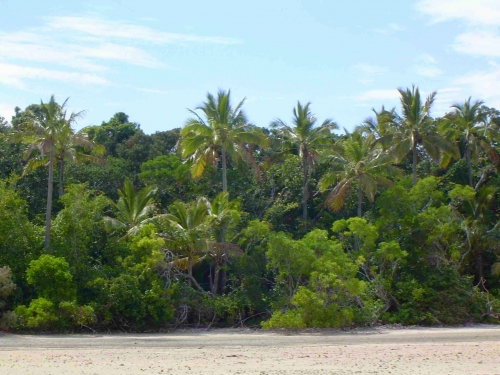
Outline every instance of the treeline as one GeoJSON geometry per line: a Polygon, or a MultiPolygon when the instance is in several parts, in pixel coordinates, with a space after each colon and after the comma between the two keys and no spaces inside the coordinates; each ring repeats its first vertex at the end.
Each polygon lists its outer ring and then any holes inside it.
{"type": "Polygon", "coordinates": [[[183,127],[148,135],[122,111],[103,124],[74,131],[77,122],[85,113],[69,113],[55,98],[17,110],[9,123],[0,117],[0,328],[5,329],[75,330],[139,330],[186,326],[259,326],[270,328],[338,327],[384,323],[421,324],[460,324],[470,322],[498,322],[500,311],[500,112],[470,98],[452,106],[444,117],[431,117],[436,92],[423,99],[417,87],[400,89],[401,107],[377,111],[352,131],[341,132],[333,119],[317,120],[308,104],[297,103],[289,119],[276,119],[265,128],[249,123],[244,110],[244,101],[233,103],[230,92],[220,91],[191,111],[183,127]]]}

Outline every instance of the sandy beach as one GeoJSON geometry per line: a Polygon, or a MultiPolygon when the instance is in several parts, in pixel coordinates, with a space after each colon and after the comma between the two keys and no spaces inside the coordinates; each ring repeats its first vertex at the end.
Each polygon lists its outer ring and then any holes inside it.
{"type": "Polygon", "coordinates": [[[492,326],[476,326],[468,328],[407,329],[395,330],[385,328],[356,330],[349,332],[286,333],[270,333],[258,331],[226,330],[201,331],[167,334],[80,335],[15,335],[7,334],[0,336],[0,374],[10,375],[45,374],[57,375],[146,374],[328,374],[500,374],[500,328],[492,326]]]}

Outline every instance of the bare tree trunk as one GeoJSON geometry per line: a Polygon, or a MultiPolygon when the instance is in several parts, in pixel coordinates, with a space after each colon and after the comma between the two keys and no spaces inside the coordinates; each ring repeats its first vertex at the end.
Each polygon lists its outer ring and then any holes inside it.
{"type": "Polygon", "coordinates": [[[307,161],[303,155],[303,203],[302,201],[303,209],[302,220],[304,223],[307,222],[308,218],[308,210],[307,206],[308,196],[308,182],[309,176],[307,164],[307,161]]]}
{"type": "Polygon", "coordinates": [[[64,159],[59,159],[59,197],[60,197],[64,194],[63,183],[64,164],[64,159]]]}
{"type": "Polygon", "coordinates": [[[217,260],[216,263],[214,265],[214,271],[211,290],[213,295],[217,295],[219,286],[220,270],[220,268],[217,260]]]}
{"type": "Polygon", "coordinates": [[[471,154],[469,145],[467,142],[466,147],[465,154],[468,171],[468,182],[470,187],[474,187],[473,182],[472,170],[471,161],[471,154]]]}
{"type": "Polygon", "coordinates": [[[53,151],[52,147],[49,153],[48,172],[48,191],[47,195],[46,218],[46,222],[45,235],[44,248],[46,251],[49,249],[50,243],[51,221],[52,200],[53,196],[53,151]]]}
{"type": "Polygon", "coordinates": [[[413,175],[412,180],[413,185],[416,185],[417,181],[417,151],[416,142],[414,142],[412,150],[413,155],[412,170],[413,175]]]}
{"type": "Polygon", "coordinates": [[[224,146],[222,148],[222,186],[223,192],[227,192],[228,191],[227,182],[227,169],[226,150],[224,146]]]}
{"type": "Polygon", "coordinates": [[[357,211],[358,217],[362,217],[362,192],[361,179],[359,176],[358,181],[358,207],[357,211]]]}
{"type": "Polygon", "coordinates": [[[192,258],[189,254],[188,257],[188,277],[189,275],[188,281],[188,285],[191,286],[192,286],[193,273],[193,269],[192,258]]]}

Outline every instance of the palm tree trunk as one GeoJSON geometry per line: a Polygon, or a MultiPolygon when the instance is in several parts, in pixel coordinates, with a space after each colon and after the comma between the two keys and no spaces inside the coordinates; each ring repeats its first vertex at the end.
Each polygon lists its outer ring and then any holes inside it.
{"type": "Polygon", "coordinates": [[[471,156],[469,144],[467,143],[465,147],[466,147],[465,152],[465,156],[467,165],[468,173],[468,182],[470,187],[474,187],[473,182],[472,170],[471,163],[471,156]]]}
{"type": "Polygon", "coordinates": [[[59,159],[59,197],[60,197],[64,194],[63,185],[63,181],[64,165],[64,161],[63,159],[59,159]]]}
{"type": "Polygon", "coordinates": [[[212,283],[212,289],[211,291],[214,296],[217,295],[219,286],[220,268],[217,260],[214,265],[214,273],[212,283]]]}
{"type": "Polygon", "coordinates": [[[362,190],[361,179],[359,176],[358,181],[358,206],[357,213],[358,217],[362,217],[362,190]]]}
{"type": "Polygon", "coordinates": [[[191,280],[193,276],[193,268],[192,259],[191,255],[188,255],[188,275],[190,276],[188,280],[188,285],[191,286],[192,286],[192,280],[191,280]]]}
{"type": "Polygon", "coordinates": [[[226,151],[225,147],[222,147],[222,186],[223,192],[227,192],[227,168],[226,151]]]}
{"type": "Polygon", "coordinates": [[[47,251],[49,248],[50,242],[51,220],[52,201],[53,191],[53,151],[52,147],[49,154],[48,173],[48,191],[47,195],[46,218],[46,225],[45,234],[44,249],[47,251]]]}
{"type": "Polygon", "coordinates": [[[303,162],[302,160],[303,166],[303,196],[302,203],[303,207],[302,220],[305,223],[308,219],[308,211],[307,207],[308,195],[308,183],[309,175],[308,171],[307,162],[305,158],[303,156],[303,162]]]}
{"type": "Polygon", "coordinates": [[[412,150],[413,158],[412,167],[413,177],[412,179],[413,185],[416,185],[417,181],[417,151],[416,142],[414,142],[412,150]]]}

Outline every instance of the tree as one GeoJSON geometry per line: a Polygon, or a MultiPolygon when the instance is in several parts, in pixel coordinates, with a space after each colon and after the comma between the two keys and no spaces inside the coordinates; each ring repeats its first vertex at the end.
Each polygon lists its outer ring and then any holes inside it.
{"type": "Polygon", "coordinates": [[[200,178],[207,164],[217,165],[220,159],[222,164],[222,191],[227,193],[227,155],[237,164],[243,162],[250,165],[255,171],[257,166],[252,157],[253,145],[264,146],[268,143],[265,135],[254,126],[249,124],[245,114],[242,109],[245,98],[234,109],[231,104],[231,92],[220,90],[216,98],[208,92],[206,101],[194,110],[189,110],[195,117],[189,118],[181,132],[180,148],[183,157],[188,158],[192,161],[192,174],[194,178],[200,178]],[[195,111],[200,110],[206,118],[202,119],[195,111]]]}
{"type": "MultiPolygon", "coordinates": [[[[174,251],[178,251],[186,256],[187,266],[187,275],[183,274],[188,280],[189,285],[195,285],[198,289],[203,290],[193,277],[193,264],[200,259],[200,254],[208,249],[208,242],[209,238],[207,233],[208,227],[207,217],[209,204],[207,198],[201,197],[194,202],[186,203],[177,201],[172,204],[169,209],[170,213],[164,216],[170,227],[168,233],[159,234],[165,239],[167,246],[174,251]]],[[[179,265],[185,262],[178,262],[179,265]]]]}
{"type": "MultiPolygon", "coordinates": [[[[219,194],[207,205],[209,225],[211,229],[213,238],[213,242],[209,243],[209,248],[213,261],[214,269],[214,273],[211,277],[211,291],[213,295],[216,295],[219,289],[219,280],[220,268],[227,260],[228,256],[241,256],[243,253],[239,247],[229,242],[226,242],[226,235],[229,228],[236,225],[240,221],[241,215],[236,202],[229,202],[229,194],[224,192],[219,194]]],[[[221,287],[224,288],[225,284],[225,270],[223,270],[221,287]]]]}
{"type": "Polygon", "coordinates": [[[378,185],[391,186],[393,182],[386,177],[398,175],[400,170],[392,165],[393,159],[389,154],[383,152],[374,138],[374,134],[370,134],[364,137],[358,132],[347,133],[347,137],[342,146],[332,148],[332,153],[328,156],[331,163],[331,170],[323,175],[319,183],[320,189],[324,191],[334,184],[335,186],[325,199],[325,203],[329,205],[332,210],[336,211],[341,208],[348,193],[354,184],[358,184],[358,206],[357,213],[360,218],[362,215],[362,196],[363,192],[372,203],[377,191],[378,185]]]}
{"type": "Polygon", "coordinates": [[[136,192],[130,180],[125,179],[123,190],[118,190],[119,199],[117,203],[112,203],[117,210],[117,214],[116,218],[104,217],[105,228],[109,231],[126,231],[126,236],[132,236],[136,235],[142,226],[153,221],[152,216],[156,209],[154,198],[158,189],[148,186],[136,192]]]}
{"type": "Polygon", "coordinates": [[[41,102],[36,111],[28,112],[26,122],[19,125],[20,129],[16,135],[19,136],[30,144],[26,152],[26,157],[29,161],[25,168],[25,173],[47,163],[48,169],[48,186],[46,212],[46,226],[44,248],[48,250],[50,243],[51,216],[53,192],[53,165],[57,142],[62,138],[64,133],[71,129],[71,125],[81,116],[81,112],[77,113],[71,113],[68,117],[66,110],[67,98],[61,106],[55,100],[53,94],[48,103],[41,102]]]}
{"type": "Polygon", "coordinates": [[[472,160],[477,158],[479,150],[483,150],[488,153],[495,152],[490,143],[490,137],[491,129],[487,123],[487,117],[486,113],[482,111],[482,106],[485,102],[479,101],[472,102],[470,97],[462,104],[455,104],[451,107],[454,111],[446,115],[446,120],[441,123],[440,129],[444,135],[450,139],[455,141],[459,140],[463,142],[464,148],[463,157],[467,163],[468,177],[468,185],[473,188],[472,160]]]}
{"type": "Polygon", "coordinates": [[[377,142],[381,144],[384,150],[389,149],[392,144],[397,123],[398,117],[395,108],[387,111],[383,105],[380,111],[372,110],[375,116],[367,119],[359,126],[355,129],[363,134],[373,134],[377,141],[377,142]]]}
{"type": "MultiPolygon", "coordinates": [[[[428,156],[436,162],[443,161],[449,161],[449,158],[442,158],[442,152],[453,155],[457,154],[456,147],[438,134],[436,130],[432,119],[430,116],[430,111],[436,96],[436,92],[432,92],[422,104],[419,88],[412,86],[412,89],[398,89],[400,96],[402,115],[398,122],[395,139],[399,141],[394,147],[394,152],[397,159],[400,160],[405,157],[408,153],[412,153],[412,176],[413,186],[417,181],[417,169],[418,149],[420,145],[428,156]]],[[[443,162],[440,166],[445,166],[443,162]]]]}
{"type": "Polygon", "coordinates": [[[302,219],[305,223],[308,219],[308,213],[307,204],[309,196],[308,190],[310,171],[314,166],[320,150],[331,142],[332,136],[331,131],[338,128],[337,124],[330,119],[325,119],[320,126],[316,127],[317,120],[310,110],[310,102],[303,106],[298,101],[297,107],[293,109],[293,115],[292,126],[288,125],[283,121],[279,119],[272,122],[270,127],[279,129],[282,136],[285,141],[290,143],[292,147],[296,148],[302,163],[303,182],[302,205],[303,208],[302,219]]]}

